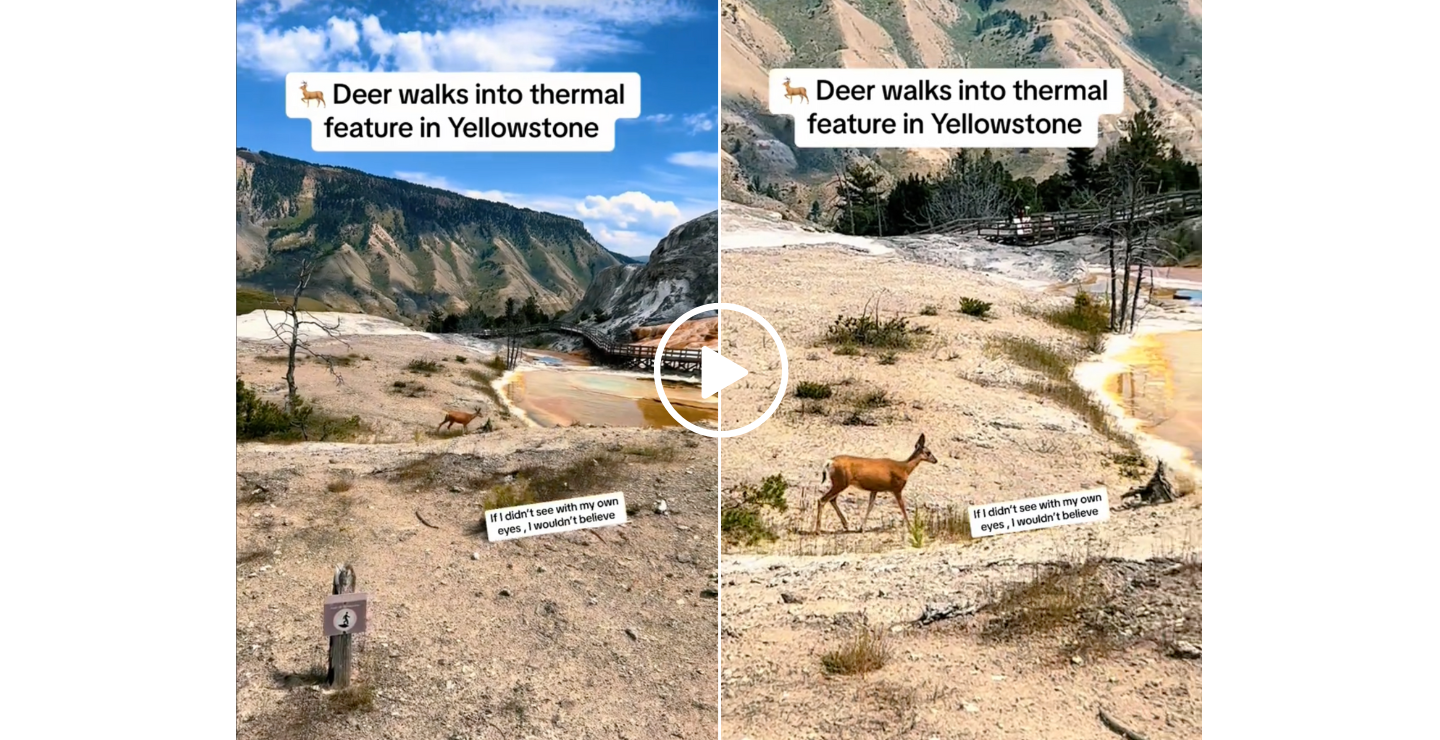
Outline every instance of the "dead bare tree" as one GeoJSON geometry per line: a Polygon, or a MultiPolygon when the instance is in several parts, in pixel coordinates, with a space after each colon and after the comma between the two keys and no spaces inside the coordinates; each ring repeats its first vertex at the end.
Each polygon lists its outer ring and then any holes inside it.
{"type": "Polygon", "coordinates": [[[1104,194],[1108,212],[1107,245],[1111,290],[1110,330],[1119,334],[1134,330],[1140,307],[1140,298],[1148,277],[1153,292],[1153,269],[1166,250],[1156,237],[1155,215],[1145,207],[1145,199],[1160,192],[1161,183],[1154,165],[1159,156],[1161,140],[1155,118],[1144,110],[1129,121],[1126,135],[1106,158],[1105,167],[1107,186],[1104,194]]]}
{"type": "Polygon", "coordinates": [[[1142,307],[1141,298],[1144,294],[1147,306],[1153,294],[1155,266],[1163,262],[1169,251],[1163,241],[1158,238],[1155,222],[1150,217],[1127,206],[1115,217],[1119,219],[1110,233],[1107,250],[1109,254],[1111,294],[1111,331],[1121,333],[1133,331],[1140,317],[1142,307]],[[1115,289],[1118,281],[1118,295],[1115,289]]]}
{"type": "Polygon", "coordinates": [[[975,158],[963,151],[954,156],[937,183],[927,208],[930,223],[947,223],[968,219],[1010,217],[1014,202],[1013,196],[1006,187],[1005,178],[998,176],[995,163],[987,157],[975,158]]]}
{"type": "Polygon", "coordinates": [[[310,340],[305,337],[305,327],[313,327],[326,337],[337,341],[348,348],[350,344],[338,333],[339,323],[327,323],[317,318],[311,313],[300,309],[301,300],[317,272],[329,255],[324,254],[317,257],[307,258],[302,261],[297,269],[294,288],[288,302],[276,295],[275,300],[286,317],[279,323],[271,321],[268,311],[262,313],[273,335],[287,347],[287,368],[285,377],[287,386],[285,409],[287,414],[293,413],[298,405],[299,397],[295,376],[297,356],[302,350],[306,355],[321,360],[338,383],[343,383],[343,379],[336,369],[335,357],[315,351],[310,340]]]}

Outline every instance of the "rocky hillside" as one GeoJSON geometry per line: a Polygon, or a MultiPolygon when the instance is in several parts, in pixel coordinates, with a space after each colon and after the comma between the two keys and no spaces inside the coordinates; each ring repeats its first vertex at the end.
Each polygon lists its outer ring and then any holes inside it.
{"type": "Polygon", "coordinates": [[[580,320],[599,311],[606,319],[598,324],[602,331],[628,340],[630,332],[637,327],[668,324],[689,309],[718,301],[718,210],[678,226],[663,238],[644,265],[621,265],[602,271],[569,315],[570,320],[580,320]]]}
{"type": "Polygon", "coordinates": [[[297,264],[306,257],[333,250],[306,294],[335,309],[395,317],[420,317],[437,306],[447,313],[477,306],[496,313],[510,296],[519,302],[532,295],[546,311],[566,310],[576,303],[600,271],[630,262],[600,245],[577,219],[515,207],[346,168],[317,165],[268,153],[236,149],[236,266],[238,287],[287,291],[292,287],[297,264]]]}
{"type": "MultiPolygon", "coordinates": [[[[779,67],[903,68],[1110,67],[1125,70],[1127,114],[1153,107],[1170,138],[1191,161],[1201,162],[1201,0],[807,0],[722,0],[723,186],[726,199],[775,207],[780,204],[755,192],[761,190],[802,212],[846,156],[865,156],[893,175],[930,171],[949,157],[945,150],[849,152],[793,149],[793,120],[765,113],[768,70],[779,67]]],[[[1016,175],[1042,179],[1062,167],[1064,150],[1012,150],[1005,152],[1016,175]]],[[[1116,135],[1114,120],[1102,121],[1102,144],[1116,135]]]]}

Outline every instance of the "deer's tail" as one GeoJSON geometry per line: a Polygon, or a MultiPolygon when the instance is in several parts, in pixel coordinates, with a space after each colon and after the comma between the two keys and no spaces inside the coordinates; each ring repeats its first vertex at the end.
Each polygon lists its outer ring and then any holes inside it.
{"type": "Polygon", "coordinates": [[[821,481],[823,484],[832,473],[833,460],[827,460],[822,469],[822,476],[821,481]]]}

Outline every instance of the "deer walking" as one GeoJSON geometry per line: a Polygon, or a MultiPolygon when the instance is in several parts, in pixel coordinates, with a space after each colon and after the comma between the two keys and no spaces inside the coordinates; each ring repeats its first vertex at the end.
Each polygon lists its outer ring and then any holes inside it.
{"type": "Polygon", "coordinates": [[[322,107],[328,107],[325,103],[323,91],[308,91],[307,86],[308,82],[303,82],[299,87],[302,93],[302,99],[306,104],[307,108],[310,107],[310,100],[318,100],[322,105],[322,107]]]}
{"type": "Polygon", "coordinates": [[[908,529],[909,520],[902,493],[910,476],[921,462],[939,463],[926,445],[925,435],[921,434],[911,455],[904,462],[885,458],[865,458],[843,455],[829,459],[822,472],[822,484],[828,477],[831,482],[831,489],[821,496],[817,504],[814,533],[819,533],[821,515],[827,502],[833,507],[842,524],[842,531],[848,531],[848,524],[836,501],[838,495],[852,486],[869,493],[869,501],[859,532],[864,530],[878,493],[888,492],[893,494],[908,529]]]}
{"type": "Polygon", "coordinates": [[[480,414],[483,407],[477,406],[475,412],[471,413],[449,410],[445,411],[445,416],[441,423],[437,426],[437,433],[448,424],[452,427],[456,424],[461,424],[463,432],[468,432],[468,424],[474,421],[480,414]]]}
{"type": "Polygon", "coordinates": [[[787,102],[792,100],[795,97],[799,97],[808,104],[808,96],[805,87],[792,87],[790,84],[790,78],[787,77],[782,83],[786,92],[786,96],[787,102]]]}

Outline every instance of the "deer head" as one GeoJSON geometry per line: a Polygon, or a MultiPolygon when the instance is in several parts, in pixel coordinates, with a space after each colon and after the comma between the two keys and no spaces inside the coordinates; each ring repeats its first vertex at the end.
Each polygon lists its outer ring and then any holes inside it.
{"type": "Polygon", "coordinates": [[[789,85],[790,81],[791,81],[789,77],[785,78],[783,84],[788,85],[789,85]]]}
{"type": "Polygon", "coordinates": [[[926,446],[926,442],[925,435],[922,433],[917,441],[912,457],[919,457],[925,462],[934,463],[938,464],[938,461],[930,450],[926,446]]]}
{"type": "Polygon", "coordinates": [[[303,90],[307,88],[308,83],[303,81],[299,87],[303,90]]]}

